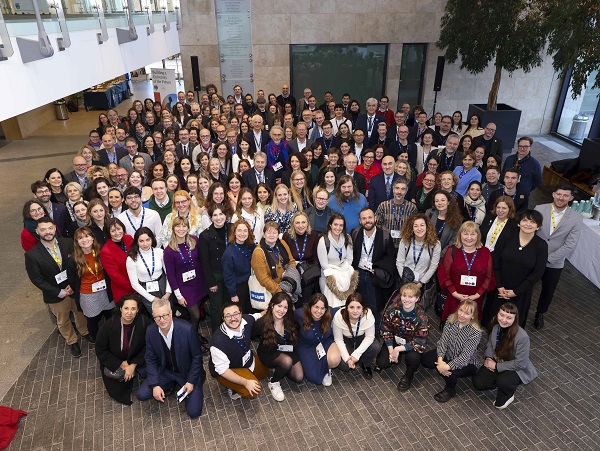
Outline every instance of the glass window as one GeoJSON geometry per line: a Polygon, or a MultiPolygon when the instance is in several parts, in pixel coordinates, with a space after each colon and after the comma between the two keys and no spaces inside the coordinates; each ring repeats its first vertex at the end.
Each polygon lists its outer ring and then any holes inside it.
{"type": "Polygon", "coordinates": [[[405,103],[412,105],[422,104],[422,96],[426,54],[427,48],[427,44],[403,44],[399,87],[398,100],[398,107],[405,103]]]}
{"type": "Polygon", "coordinates": [[[310,87],[317,100],[317,105],[321,105],[324,101],[324,95],[325,91],[331,91],[336,102],[340,102],[343,94],[348,92],[352,99],[358,100],[361,106],[361,112],[364,112],[366,98],[373,97],[378,99],[384,92],[387,62],[387,44],[313,44],[309,45],[290,45],[291,81],[292,91],[297,100],[303,98],[303,88],[310,87]]]}

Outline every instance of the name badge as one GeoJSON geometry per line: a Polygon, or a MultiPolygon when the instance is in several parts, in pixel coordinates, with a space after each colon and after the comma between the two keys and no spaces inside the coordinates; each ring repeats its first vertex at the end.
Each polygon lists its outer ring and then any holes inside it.
{"type": "Polygon", "coordinates": [[[289,345],[285,344],[287,345],[278,345],[278,351],[285,352],[293,352],[294,348],[294,346],[293,345],[289,345]]]}
{"type": "Polygon", "coordinates": [[[316,353],[319,360],[326,356],[326,352],[321,342],[319,342],[319,343],[316,347],[316,353]]]}
{"type": "Polygon", "coordinates": [[[284,168],[281,162],[277,162],[277,163],[273,165],[273,171],[276,172],[284,168]]]}
{"type": "Polygon", "coordinates": [[[158,281],[151,281],[145,283],[146,287],[146,291],[151,292],[155,292],[159,291],[159,285],[158,281]]]}
{"type": "Polygon", "coordinates": [[[404,345],[406,344],[406,340],[403,338],[398,336],[394,336],[395,340],[398,345],[404,345]]]}
{"type": "Polygon", "coordinates": [[[67,280],[67,271],[65,270],[59,273],[60,274],[55,275],[55,279],[57,283],[58,284],[59,284],[67,280]]]}
{"type": "Polygon", "coordinates": [[[195,269],[192,269],[192,270],[185,272],[182,275],[183,282],[186,282],[195,279],[196,277],[195,269]]]}
{"type": "Polygon", "coordinates": [[[366,261],[359,264],[359,268],[372,272],[373,272],[372,262],[371,262],[366,261]]]}
{"type": "Polygon", "coordinates": [[[398,230],[390,230],[390,235],[392,239],[399,239],[400,237],[400,231],[398,230]]]}
{"type": "Polygon", "coordinates": [[[248,350],[244,355],[242,359],[242,363],[244,367],[249,361],[252,355],[251,350],[248,350]]]}
{"type": "Polygon", "coordinates": [[[460,284],[462,286],[476,286],[477,280],[477,276],[475,276],[461,275],[460,284]]]}
{"type": "Polygon", "coordinates": [[[105,280],[102,280],[92,284],[92,292],[95,293],[101,291],[103,291],[107,289],[106,282],[105,280]]]}

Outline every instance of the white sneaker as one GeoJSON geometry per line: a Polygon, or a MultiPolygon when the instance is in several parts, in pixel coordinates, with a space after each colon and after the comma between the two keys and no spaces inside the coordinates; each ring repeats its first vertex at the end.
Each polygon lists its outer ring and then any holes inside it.
{"type": "Polygon", "coordinates": [[[241,396],[239,393],[235,392],[231,389],[228,389],[228,394],[231,400],[236,400],[241,398],[241,396]]]}
{"type": "Polygon", "coordinates": [[[280,382],[270,382],[269,380],[268,385],[269,389],[274,399],[279,402],[283,401],[285,398],[285,396],[281,387],[280,382]]]}
{"type": "Polygon", "coordinates": [[[515,396],[513,394],[504,404],[499,406],[494,403],[494,405],[497,409],[501,410],[506,408],[515,400],[515,396]]]}
{"type": "Polygon", "coordinates": [[[332,374],[330,369],[327,374],[324,377],[322,383],[323,386],[328,387],[332,385],[332,374]]]}

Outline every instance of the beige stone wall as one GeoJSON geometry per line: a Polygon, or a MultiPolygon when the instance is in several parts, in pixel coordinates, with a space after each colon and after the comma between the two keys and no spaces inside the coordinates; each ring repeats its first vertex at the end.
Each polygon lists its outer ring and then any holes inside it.
{"type": "MultiPolygon", "coordinates": [[[[445,2],[437,0],[421,0],[415,3],[398,0],[251,0],[255,88],[279,94],[282,83],[289,83],[289,45],[319,43],[390,43],[387,73],[386,92],[390,99],[391,107],[396,108],[400,75],[400,65],[403,43],[429,43],[425,77],[423,103],[428,113],[433,107],[433,86],[437,57],[441,52],[434,47],[445,2]]],[[[548,133],[560,86],[548,60],[544,65],[528,74],[517,72],[510,77],[504,72],[498,102],[509,104],[523,110],[519,133],[548,133]]],[[[192,87],[192,82],[189,56],[198,55],[202,85],[213,83],[220,87],[220,74],[214,0],[183,0],[182,5],[184,26],[180,33],[180,39],[185,86],[192,87]]],[[[476,76],[460,70],[458,63],[446,65],[442,90],[438,95],[436,110],[449,114],[459,109],[466,115],[469,103],[486,103],[493,76],[492,69],[476,76]]]]}

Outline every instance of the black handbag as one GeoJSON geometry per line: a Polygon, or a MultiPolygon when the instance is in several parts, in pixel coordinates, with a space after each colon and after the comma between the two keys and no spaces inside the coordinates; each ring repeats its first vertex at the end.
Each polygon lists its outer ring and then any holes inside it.
{"type": "Polygon", "coordinates": [[[415,277],[414,273],[412,269],[406,266],[405,266],[402,273],[401,280],[402,285],[409,283],[414,282],[415,278],[415,277]]]}
{"type": "Polygon", "coordinates": [[[103,372],[103,374],[107,377],[111,379],[122,381],[124,380],[125,372],[124,368],[119,367],[115,372],[111,371],[106,367],[104,367],[103,372]]]}
{"type": "Polygon", "coordinates": [[[304,262],[297,262],[297,268],[301,275],[302,281],[306,286],[314,282],[321,274],[321,270],[320,266],[316,263],[311,263],[302,261],[304,262]]]}
{"type": "Polygon", "coordinates": [[[394,283],[394,279],[391,273],[384,269],[380,268],[374,268],[374,272],[372,276],[372,282],[375,286],[386,289],[391,287],[394,283]]]}

